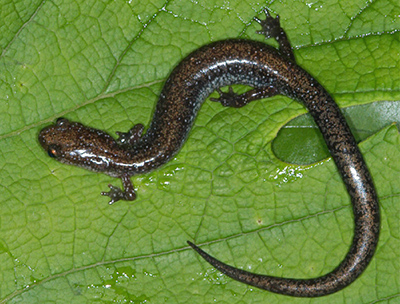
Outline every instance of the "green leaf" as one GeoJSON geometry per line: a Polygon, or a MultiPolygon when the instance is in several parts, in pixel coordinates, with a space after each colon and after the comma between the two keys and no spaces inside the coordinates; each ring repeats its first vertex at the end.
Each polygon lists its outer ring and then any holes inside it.
{"type": "MultiPolygon", "coordinates": [[[[100,193],[116,179],[59,163],[49,158],[36,140],[39,130],[61,116],[110,132],[126,131],[135,123],[149,124],[162,85],[175,65],[188,53],[211,41],[237,37],[264,40],[254,32],[260,27],[251,19],[268,4],[248,1],[69,1],[18,1],[2,0],[0,18],[0,100],[0,209],[0,302],[45,303],[125,302],[140,303],[289,303],[303,301],[256,289],[232,280],[214,270],[186,245],[186,240],[192,240],[219,259],[243,269],[284,277],[315,277],[331,271],[343,258],[351,243],[353,224],[350,200],[333,162],[329,159],[307,166],[291,165],[278,159],[272,150],[272,142],[285,124],[306,111],[299,103],[281,96],[252,103],[241,109],[227,109],[216,103],[205,102],[187,142],[176,157],[160,170],[132,178],[139,198],[133,202],[119,202],[111,207],[100,193]]],[[[352,0],[341,3],[336,1],[305,3],[299,1],[273,2],[269,7],[273,13],[278,13],[291,41],[298,62],[324,85],[341,107],[358,106],[382,101],[391,102],[398,108],[400,80],[399,53],[400,5],[395,1],[379,1],[369,2],[352,0]]],[[[371,128],[373,133],[360,144],[374,180],[381,204],[382,222],[379,246],[371,264],[360,278],[349,287],[328,297],[306,300],[318,303],[348,303],[397,302],[400,294],[399,273],[400,140],[398,130],[393,123],[379,130],[371,128]]],[[[380,118],[368,117],[372,124],[379,124],[380,118]]]]}

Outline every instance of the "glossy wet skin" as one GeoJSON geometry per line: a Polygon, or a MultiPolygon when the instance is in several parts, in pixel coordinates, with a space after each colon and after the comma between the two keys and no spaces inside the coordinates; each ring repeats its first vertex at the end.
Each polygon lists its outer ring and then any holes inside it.
{"type": "Polygon", "coordinates": [[[157,104],[153,119],[146,133],[142,137],[143,125],[137,124],[128,133],[119,133],[119,139],[115,140],[105,132],[61,119],[54,125],[44,128],[39,135],[39,141],[48,154],[59,161],[121,178],[124,186],[124,191],[109,184],[111,191],[101,193],[111,198],[110,204],[120,200],[133,200],[136,196],[129,176],[150,171],[159,167],[171,159],[180,149],[188,136],[200,106],[209,94],[223,86],[240,83],[252,86],[255,89],[238,96],[230,89],[226,94],[220,91],[220,98],[214,100],[225,106],[241,107],[254,100],[282,94],[301,102],[306,106],[318,125],[350,195],[353,207],[355,225],[353,241],[350,250],[339,266],[329,273],[321,277],[309,279],[295,279],[274,277],[250,273],[223,263],[209,255],[192,243],[188,242],[202,257],[216,268],[234,279],[259,288],[286,295],[302,297],[313,297],[322,296],[338,291],[352,283],[365,269],[373,256],[378,241],[380,220],[378,202],[373,183],[366,165],[348,126],[334,100],[317,81],[305,71],[296,65],[291,48],[284,32],[280,27],[278,18],[274,19],[266,13],[268,18],[264,21],[256,19],[262,26],[260,33],[276,39],[280,45],[280,51],[258,42],[243,40],[233,40],[219,41],[203,47],[189,55],[175,68],[166,82],[157,104]]]}

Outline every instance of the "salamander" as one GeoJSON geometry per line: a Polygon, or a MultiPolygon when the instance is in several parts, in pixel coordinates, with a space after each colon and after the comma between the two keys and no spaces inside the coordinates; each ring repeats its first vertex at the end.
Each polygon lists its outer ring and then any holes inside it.
{"type": "Polygon", "coordinates": [[[85,126],[80,123],[61,118],[53,125],[44,128],[39,135],[39,142],[48,154],[60,162],[74,165],[122,179],[124,190],[112,185],[109,192],[102,192],[102,195],[109,196],[111,204],[119,200],[134,200],[136,196],[130,177],[137,174],[145,173],[158,168],[170,160],[181,148],[188,136],[201,106],[210,93],[217,90],[220,97],[211,100],[219,102],[224,106],[240,108],[252,101],[280,94],[285,95],[300,102],[306,107],[317,124],[324,138],[349,193],[353,208],[355,226],[352,244],[343,261],[332,271],[320,277],[299,279],[291,278],[283,278],[251,273],[228,265],[211,256],[188,240],[189,245],[214,267],[233,279],[262,289],[281,294],[300,297],[315,297],[331,294],[351,284],[367,267],[375,251],[378,242],[380,222],[379,205],[372,179],[354,138],[337,104],[324,88],[308,73],[297,65],[288,38],[280,25],[279,16],[274,18],[265,10],[266,20],[255,18],[262,28],[258,33],[263,34],[267,38],[275,38],[279,45],[279,50],[261,42],[239,39],[218,41],[204,46],[191,53],[176,66],[165,83],[156,106],[152,121],[143,135],[144,127],[141,123],[136,125],[126,133],[118,132],[119,138],[115,139],[106,132],[85,126]],[[220,91],[221,87],[235,84],[249,85],[253,88],[239,96],[231,88],[226,92],[220,91]]]}

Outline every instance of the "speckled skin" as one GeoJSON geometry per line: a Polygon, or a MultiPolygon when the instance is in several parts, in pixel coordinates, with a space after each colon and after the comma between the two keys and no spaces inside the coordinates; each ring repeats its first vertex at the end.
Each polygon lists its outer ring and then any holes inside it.
{"type": "Polygon", "coordinates": [[[111,204],[119,199],[132,200],[136,198],[129,176],[150,171],[168,162],[180,149],[188,136],[201,105],[209,94],[220,87],[233,84],[245,84],[256,88],[244,94],[237,95],[231,91],[224,93],[219,90],[221,97],[215,100],[226,106],[241,107],[253,100],[278,94],[283,94],[301,102],[306,106],[318,125],[350,195],[353,206],[355,224],[354,237],[350,250],[337,268],[323,276],[311,279],[294,279],[274,277],[250,273],[225,264],[207,254],[192,243],[188,242],[205,260],[224,273],[234,279],[259,288],[286,295],[302,297],[316,297],[333,293],[349,285],[365,270],[374,253],[378,241],[380,220],[378,202],[373,183],[366,165],[346,122],[334,100],[316,80],[296,64],[284,31],[280,27],[278,18],[272,18],[267,13],[267,19],[263,21],[256,18],[263,28],[260,32],[268,37],[273,36],[280,43],[280,51],[259,42],[243,40],[233,40],[219,41],[205,46],[190,54],[175,68],[166,82],[161,94],[150,127],[142,137],[143,126],[138,124],[127,133],[119,133],[120,137],[117,141],[106,133],[65,119],[59,119],[56,124],[45,128],[39,133],[39,140],[44,149],[53,157],[62,162],[75,165],[123,179],[125,191],[110,185],[110,192],[101,194],[111,196],[111,204]]]}

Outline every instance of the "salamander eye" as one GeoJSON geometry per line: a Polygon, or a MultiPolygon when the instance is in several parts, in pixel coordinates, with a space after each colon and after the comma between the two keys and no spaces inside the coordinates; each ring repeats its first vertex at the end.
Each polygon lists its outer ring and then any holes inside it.
{"type": "Polygon", "coordinates": [[[48,155],[52,158],[58,158],[60,155],[60,150],[58,146],[54,145],[50,145],[48,148],[48,155]]]}
{"type": "Polygon", "coordinates": [[[59,126],[64,125],[70,122],[69,121],[69,120],[62,117],[61,117],[56,120],[56,124],[59,126]]]}

